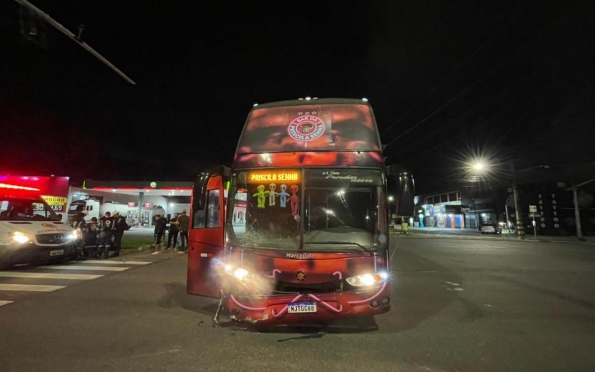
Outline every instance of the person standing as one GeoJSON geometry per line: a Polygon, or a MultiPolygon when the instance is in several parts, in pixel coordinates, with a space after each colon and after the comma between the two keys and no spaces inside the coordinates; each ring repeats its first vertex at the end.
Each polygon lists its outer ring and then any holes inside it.
{"type": "Polygon", "coordinates": [[[184,253],[185,251],[188,247],[188,238],[189,222],[189,218],[187,214],[185,209],[181,210],[181,214],[178,218],[178,222],[179,232],[181,240],[181,245],[180,249],[177,253],[184,253]]]}
{"type": "Polygon", "coordinates": [[[84,248],[85,254],[87,258],[99,258],[96,251],[98,242],[98,221],[96,217],[92,217],[90,221],[86,225],[84,236],[84,248]]]}
{"type": "Polygon", "coordinates": [[[81,210],[83,211],[77,213],[71,226],[78,232],[80,239],[75,242],[76,246],[77,254],[76,260],[81,260],[85,259],[84,246],[84,231],[86,231],[86,225],[85,218],[89,212],[85,210],[81,210]]]}
{"type": "Polygon", "coordinates": [[[126,223],[126,219],[117,212],[114,216],[115,220],[114,225],[114,245],[115,249],[114,257],[119,256],[121,248],[122,240],[124,232],[125,231],[130,229],[130,226],[126,223]]]}
{"type": "Polygon", "coordinates": [[[172,246],[172,239],[173,241],[173,248],[176,252],[177,250],[177,240],[179,231],[178,224],[178,218],[179,214],[175,213],[173,218],[170,219],[169,224],[169,229],[168,240],[166,248],[166,250],[171,248],[172,246]]]}
{"type": "Polygon", "coordinates": [[[151,254],[155,255],[161,253],[161,250],[162,240],[165,233],[166,227],[166,220],[160,217],[162,216],[158,214],[156,215],[155,216],[155,226],[154,230],[155,238],[155,244],[156,250],[151,254]]]}
{"type": "Polygon", "coordinates": [[[100,230],[98,238],[98,243],[99,253],[102,258],[107,259],[109,256],[109,251],[113,243],[113,239],[114,219],[109,211],[104,213],[106,214],[99,220],[100,230]]]}

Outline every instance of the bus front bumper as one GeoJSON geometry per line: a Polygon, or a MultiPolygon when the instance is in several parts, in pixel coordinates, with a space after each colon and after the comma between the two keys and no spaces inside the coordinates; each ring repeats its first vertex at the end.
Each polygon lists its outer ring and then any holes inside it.
{"type": "Polygon", "coordinates": [[[345,292],[296,294],[275,294],[267,296],[241,296],[227,295],[227,307],[233,320],[265,325],[281,325],[319,323],[325,323],[344,318],[378,315],[390,311],[390,286],[386,282],[377,288],[359,292],[345,292]]]}

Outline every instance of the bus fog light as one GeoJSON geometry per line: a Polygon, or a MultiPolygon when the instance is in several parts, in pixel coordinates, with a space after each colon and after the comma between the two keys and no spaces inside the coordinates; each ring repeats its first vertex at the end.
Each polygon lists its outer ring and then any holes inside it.
{"type": "Polygon", "coordinates": [[[386,305],[387,304],[390,302],[390,298],[388,296],[386,299],[385,297],[382,301],[382,304],[386,305]]]}
{"type": "Polygon", "coordinates": [[[375,300],[371,302],[371,306],[374,308],[377,308],[379,305],[380,304],[378,300],[375,300]]]}

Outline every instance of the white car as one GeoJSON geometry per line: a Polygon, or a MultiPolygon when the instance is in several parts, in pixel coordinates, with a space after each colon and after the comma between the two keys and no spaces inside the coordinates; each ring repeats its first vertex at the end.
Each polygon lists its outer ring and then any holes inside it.
{"type": "Polygon", "coordinates": [[[80,242],[80,233],[68,225],[63,224],[60,217],[52,209],[40,196],[14,192],[10,194],[0,194],[0,266],[8,267],[20,264],[38,264],[67,261],[76,258],[81,247],[80,242]]]}

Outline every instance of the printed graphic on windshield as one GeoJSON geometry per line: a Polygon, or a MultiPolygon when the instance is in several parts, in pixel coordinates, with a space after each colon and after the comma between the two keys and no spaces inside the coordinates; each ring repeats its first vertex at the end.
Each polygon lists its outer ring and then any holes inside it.
{"type": "Polygon", "coordinates": [[[301,106],[266,108],[254,110],[249,117],[239,142],[237,153],[242,154],[293,151],[351,151],[355,150],[364,151],[380,151],[381,147],[377,133],[375,121],[370,107],[366,105],[351,105],[339,104],[327,105],[314,104],[301,106]]]}

